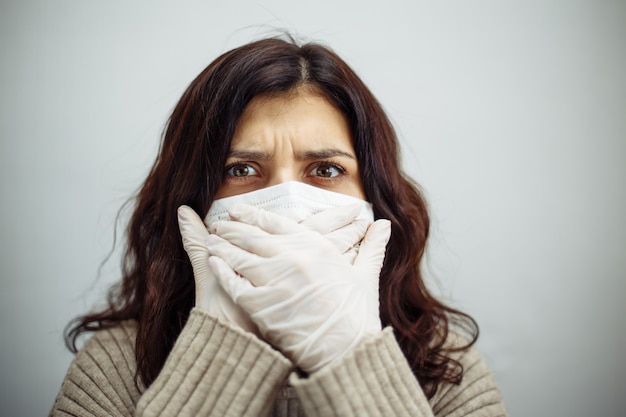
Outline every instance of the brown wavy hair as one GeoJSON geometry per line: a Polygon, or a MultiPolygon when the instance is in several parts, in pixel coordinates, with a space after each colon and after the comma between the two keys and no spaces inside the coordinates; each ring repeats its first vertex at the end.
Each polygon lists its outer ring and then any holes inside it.
{"type": "Polygon", "coordinates": [[[451,354],[469,347],[477,339],[478,327],[471,317],[441,303],[428,290],[421,275],[420,266],[429,232],[429,218],[425,201],[417,185],[401,171],[398,144],[394,130],[380,104],[364,84],[342,59],[326,47],[316,44],[298,45],[295,41],[271,38],[250,43],[223,54],[202,71],[186,90],[172,113],[164,133],[158,156],[146,180],[134,198],[135,207],[128,228],[122,280],[109,291],[107,309],[79,317],[70,323],[66,331],[66,344],[76,353],[77,338],[81,333],[113,327],[123,320],[135,319],[138,323],[135,351],[138,367],[136,377],[147,387],[155,380],[184,325],[194,304],[194,280],[191,265],[181,243],[177,221],[177,207],[187,204],[204,218],[222,181],[225,162],[237,121],[248,103],[256,96],[288,94],[303,86],[312,89],[337,107],[348,119],[366,198],[373,204],[375,217],[389,219],[393,227],[380,280],[380,316],[384,326],[392,326],[399,344],[427,396],[432,397],[442,382],[460,383],[463,372],[462,366],[451,354]],[[453,327],[462,329],[469,339],[466,346],[449,346],[444,343],[453,327]]]}

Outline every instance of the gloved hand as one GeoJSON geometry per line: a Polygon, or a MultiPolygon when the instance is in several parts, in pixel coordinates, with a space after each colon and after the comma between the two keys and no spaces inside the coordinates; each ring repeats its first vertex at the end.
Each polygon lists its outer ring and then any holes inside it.
{"type": "MultiPolygon", "coordinates": [[[[367,229],[374,220],[368,220],[364,218],[355,219],[361,212],[362,207],[358,204],[352,204],[354,205],[340,206],[324,210],[300,222],[300,224],[307,226],[311,230],[316,231],[323,235],[330,240],[339,252],[343,254],[346,259],[352,264],[357,256],[361,241],[367,229]]],[[[263,213],[261,211],[257,217],[262,217],[263,213]]],[[[271,217],[267,222],[272,222],[271,217]]]]}
{"type": "Polygon", "coordinates": [[[248,312],[265,339],[279,349],[303,370],[309,373],[315,372],[342,356],[366,338],[382,331],[379,315],[378,281],[390,232],[390,221],[378,220],[368,228],[353,265],[327,238],[303,225],[247,205],[237,205],[229,212],[234,221],[218,222],[212,226],[213,235],[208,237],[209,259],[209,266],[224,289],[238,305],[248,312]]]}
{"type": "Polygon", "coordinates": [[[240,327],[245,330],[259,335],[257,327],[246,312],[231,299],[225,292],[213,275],[207,263],[210,255],[207,245],[209,233],[203,222],[193,209],[185,205],[178,207],[178,222],[184,248],[191,262],[193,270],[195,283],[195,306],[203,310],[212,316],[240,327]]]}
{"type": "MultiPolygon", "coordinates": [[[[248,313],[232,301],[212,274],[208,264],[210,254],[207,245],[209,233],[201,218],[189,206],[181,206],[178,210],[178,222],[184,248],[191,262],[194,274],[195,284],[195,305],[212,316],[259,335],[256,324],[251,320],[248,313]]],[[[360,211],[359,205],[329,208],[301,222],[309,228],[319,231],[341,252],[353,258],[355,253],[354,247],[361,239],[370,223],[366,220],[360,219],[353,221],[360,211]]],[[[263,219],[264,212],[260,211],[259,219],[263,219]]]]}

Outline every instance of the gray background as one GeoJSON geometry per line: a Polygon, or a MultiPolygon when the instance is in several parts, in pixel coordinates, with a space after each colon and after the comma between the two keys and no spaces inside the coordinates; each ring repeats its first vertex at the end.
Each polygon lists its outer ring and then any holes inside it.
{"type": "Polygon", "coordinates": [[[384,105],[397,128],[403,145],[404,167],[426,190],[434,221],[427,268],[430,284],[449,302],[475,316],[482,328],[479,347],[492,367],[512,416],[623,416],[626,408],[625,314],[626,236],[626,6],[624,1],[359,1],[320,0],[303,6],[287,0],[233,1],[31,1],[0,1],[0,188],[1,275],[0,310],[1,341],[0,414],[16,416],[45,415],[51,406],[72,357],[62,345],[61,330],[71,318],[101,302],[107,285],[119,277],[119,249],[97,277],[99,265],[112,246],[115,214],[122,203],[139,186],[154,159],[165,120],[187,84],[219,53],[282,28],[330,45],[354,67],[384,105]]]}

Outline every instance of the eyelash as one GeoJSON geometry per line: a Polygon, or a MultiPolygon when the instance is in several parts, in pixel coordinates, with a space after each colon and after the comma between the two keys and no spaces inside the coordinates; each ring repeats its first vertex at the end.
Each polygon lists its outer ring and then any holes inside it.
{"type": "MultiPolygon", "coordinates": [[[[328,182],[340,180],[347,172],[345,168],[338,162],[331,160],[324,160],[322,161],[317,161],[308,165],[306,169],[307,176],[308,178],[310,172],[317,168],[323,167],[332,168],[338,171],[338,175],[334,177],[321,177],[313,175],[309,176],[321,181],[328,182]]],[[[251,168],[258,173],[260,170],[255,164],[245,161],[234,161],[226,166],[224,169],[224,178],[227,178],[231,181],[245,181],[250,180],[250,175],[242,176],[229,175],[228,171],[238,166],[246,166],[251,168]]]]}
{"type": "Polygon", "coordinates": [[[325,160],[323,161],[315,162],[307,167],[307,175],[312,171],[317,168],[318,169],[321,167],[333,168],[338,171],[338,175],[335,177],[323,177],[313,176],[319,179],[325,181],[334,181],[340,179],[340,177],[346,174],[346,169],[340,164],[331,160],[325,160]]]}
{"type": "Polygon", "coordinates": [[[241,176],[229,175],[229,171],[234,168],[238,166],[245,166],[251,168],[258,173],[259,169],[252,164],[248,162],[244,161],[236,161],[227,165],[224,169],[224,179],[229,178],[230,180],[241,181],[247,180],[251,176],[245,175],[247,176],[241,176]]]}

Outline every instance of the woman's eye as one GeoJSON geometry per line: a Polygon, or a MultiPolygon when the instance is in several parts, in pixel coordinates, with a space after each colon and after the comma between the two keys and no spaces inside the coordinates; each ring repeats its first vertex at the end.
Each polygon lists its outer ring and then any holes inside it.
{"type": "Polygon", "coordinates": [[[308,175],[325,178],[333,178],[338,176],[344,173],[344,170],[337,166],[333,165],[326,164],[322,164],[317,166],[310,171],[308,175]]]}
{"type": "Polygon", "coordinates": [[[247,164],[235,164],[227,168],[226,173],[227,176],[236,177],[243,177],[257,175],[257,171],[251,166],[247,164]]]}

